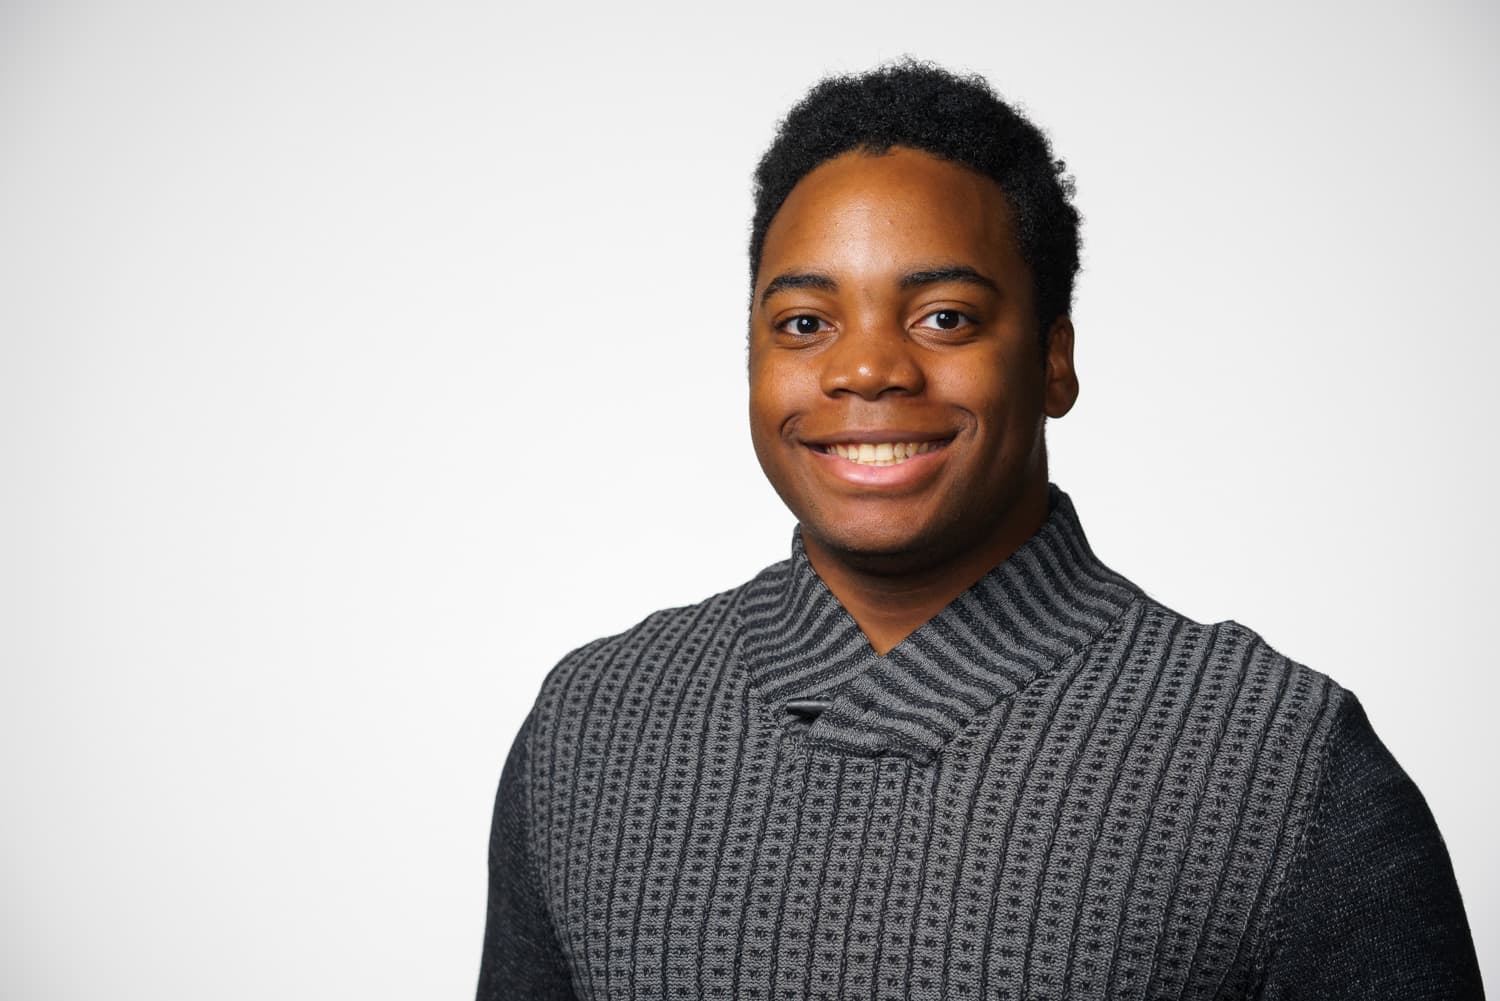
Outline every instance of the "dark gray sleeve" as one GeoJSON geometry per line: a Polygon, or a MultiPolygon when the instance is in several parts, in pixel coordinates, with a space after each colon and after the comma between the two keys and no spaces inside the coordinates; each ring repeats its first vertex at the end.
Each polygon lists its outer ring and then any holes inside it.
{"type": "Polygon", "coordinates": [[[529,799],[526,786],[528,743],[531,721],[529,716],[515,739],[501,777],[495,805],[490,839],[488,908],[477,996],[478,1001],[510,1001],[523,998],[541,1001],[576,1001],[567,964],[551,921],[529,835],[529,799]]]}
{"type": "Polygon", "coordinates": [[[1331,736],[1325,775],[1302,854],[1278,904],[1262,997],[1268,1001],[1361,999],[1366,1000],[1482,999],[1483,993],[1471,935],[1446,847],[1422,795],[1374,733],[1357,699],[1347,693],[1331,736]]]}

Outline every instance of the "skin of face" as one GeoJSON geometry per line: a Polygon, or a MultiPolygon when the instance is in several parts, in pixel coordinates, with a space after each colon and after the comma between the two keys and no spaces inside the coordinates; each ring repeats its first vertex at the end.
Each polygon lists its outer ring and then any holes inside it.
{"type": "Polygon", "coordinates": [[[1039,528],[1048,514],[1044,420],[1069,411],[1079,391],[1072,360],[1073,328],[1065,316],[1052,321],[1044,354],[1034,309],[1032,276],[1018,249],[1007,199],[997,183],[961,165],[900,147],[883,154],[848,152],[818,166],[796,185],[768,227],[752,303],[749,346],[750,422],[755,452],[770,482],[801,524],[804,545],[814,567],[859,621],[859,601],[876,606],[866,617],[897,619],[879,633],[897,640],[915,627],[1002,560],[1039,528]],[[835,454],[840,444],[920,443],[922,453],[889,465],[862,464],[835,454]]]}

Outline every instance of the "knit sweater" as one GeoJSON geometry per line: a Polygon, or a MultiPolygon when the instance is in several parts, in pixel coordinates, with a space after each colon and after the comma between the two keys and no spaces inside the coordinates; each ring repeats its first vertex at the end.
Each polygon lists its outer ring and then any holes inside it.
{"type": "Polygon", "coordinates": [[[1161,606],[1093,556],[1068,497],[1054,488],[1048,523],[1012,556],[882,657],[814,572],[795,534],[791,558],[700,604],[657,612],[630,630],[575,650],[550,673],[505,763],[490,848],[490,897],[478,997],[489,999],[735,999],[1480,998],[1478,965],[1447,853],[1422,797],[1373,733],[1355,697],[1324,676],[1281,656],[1239,623],[1198,624],[1161,606]],[[784,707],[799,698],[829,700],[811,722],[784,707]]]}

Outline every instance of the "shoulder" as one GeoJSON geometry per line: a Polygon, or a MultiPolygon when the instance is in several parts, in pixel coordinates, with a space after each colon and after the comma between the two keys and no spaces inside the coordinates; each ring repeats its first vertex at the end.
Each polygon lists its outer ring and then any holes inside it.
{"type": "Polygon", "coordinates": [[[1303,793],[1292,800],[1303,800],[1323,768],[1336,723],[1353,697],[1332,678],[1281,653],[1256,631],[1234,620],[1201,624],[1142,594],[1134,607],[1113,628],[1124,665],[1151,665],[1149,683],[1141,685],[1140,704],[1149,725],[1170,727],[1180,753],[1191,755],[1201,750],[1200,767],[1217,774],[1235,773],[1257,790],[1263,782],[1296,787],[1303,793]]]}
{"type": "MultiPolygon", "coordinates": [[[[1399,850],[1426,868],[1439,857],[1447,865],[1446,851],[1425,798],[1376,733],[1357,697],[1346,691],[1331,729],[1320,781],[1317,810],[1308,831],[1306,850],[1310,853],[1329,852],[1352,843],[1379,844],[1385,857],[1399,850]]],[[[1371,876],[1363,867],[1367,862],[1356,854],[1352,861],[1360,878],[1371,876]]]]}
{"type": "Polygon", "coordinates": [[[622,692],[659,683],[692,668],[721,664],[738,629],[741,609],[747,591],[772,567],[748,583],[717,593],[693,604],[657,610],[621,632],[594,640],[567,653],[545,676],[533,709],[533,717],[546,718],[591,703],[601,696],[616,697],[622,692]]]}
{"type": "Polygon", "coordinates": [[[1262,964],[1265,999],[1326,998],[1476,999],[1484,996],[1471,932],[1446,846],[1422,794],[1376,735],[1356,697],[1346,692],[1328,739],[1313,810],[1301,838],[1295,861],[1279,892],[1262,964]]]}
{"type": "MultiPolygon", "coordinates": [[[[1281,653],[1256,631],[1238,622],[1198,623],[1143,595],[1117,626],[1131,663],[1157,664],[1139,708],[1144,728],[1163,730],[1181,768],[1182,802],[1196,801],[1193,839],[1221,850],[1236,872],[1262,871],[1265,902],[1251,920],[1258,957],[1246,972],[1264,984],[1264,997],[1478,998],[1471,938],[1442,838],[1418,789],[1379,740],[1356,696],[1330,677],[1281,653]]],[[[1168,781],[1166,803],[1179,801],[1168,781]]],[[[1227,890],[1220,907],[1235,899],[1227,890]]]]}
{"type": "Polygon", "coordinates": [[[717,688],[720,681],[734,678],[735,647],[746,584],[711,596],[694,604],[657,610],[622,632],[596,639],[566,654],[547,674],[528,716],[529,772],[533,794],[544,801],[573,789],[624,780],[620,769],[644,747],[660,741],[662,720],[682,710],[701,711],[707,693],[717,688]]]}
{"type": "Polygon", "coordinates": [[[1152,653],[1168,674],[1214,692],[1228,687],[1236,693],[1236,702],[1249,706],[1274,705],[1292,711],[1300,709],[1330,718],[1350,696],[1333,678],[1278,651],[1257,631],[1232,619],[1214,623],[1199,623],[1142,593],[1130,622],[1118,624],[1117,628],[1129,629],[1131,650],[1137,657],[1152,653]]]}

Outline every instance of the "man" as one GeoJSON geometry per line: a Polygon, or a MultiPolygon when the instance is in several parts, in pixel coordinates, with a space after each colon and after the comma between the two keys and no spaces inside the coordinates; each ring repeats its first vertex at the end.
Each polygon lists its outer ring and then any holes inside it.
{"type": "Polygon", "coordinates": [[[1078,258],[1078,218],[1045,137],[977,81],[909,63],[821,83],[791,112],[757,170],[750,321],[751,433],[762,468],[798,520],[791,556],[740,587],[574,651],[549,676],[513,747],[497,796],[480,998],[1471,998],[1481,994],[1473,947],[1446,851],[1420,795],[1375,737],[1354,697],[1329,679],[1282,657],[1242,625],[1193,623],[1158,604],[1091,554],[1070,499],[1048,482],[1044,421],[1065,415],[1078,394],[1069,311],[1078,258]]]}

